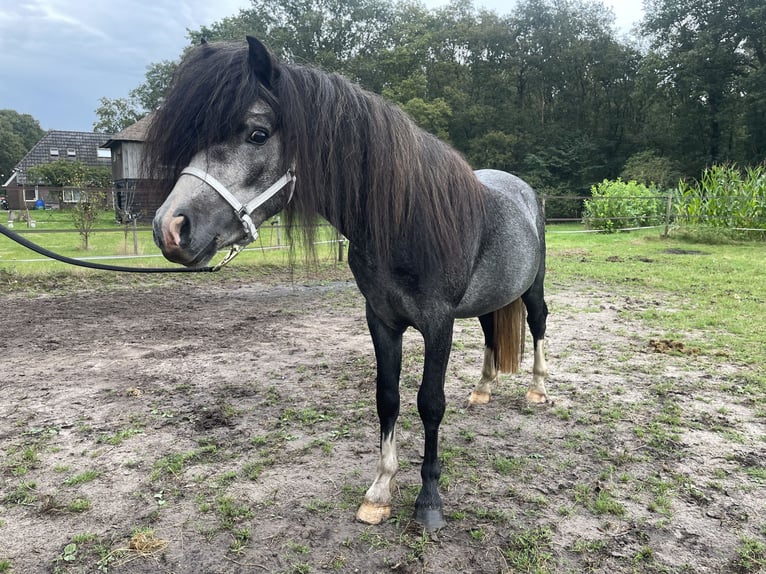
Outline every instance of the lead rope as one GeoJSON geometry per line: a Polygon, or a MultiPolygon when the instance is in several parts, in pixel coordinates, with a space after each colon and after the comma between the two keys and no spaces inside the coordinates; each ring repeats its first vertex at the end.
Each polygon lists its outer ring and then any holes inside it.
{"type": "Polygon", "coordinates": [[[182,273],[217,272],[229,263],[245,248],[246,244],[256,240],[259,235],[251,218],[252,212],[286,186],[290,185],[290,192],[287,203],[291,202],[294,192],[296,178],[293,165],[281,178],[265,191],[246,204],[242,204],[219,182],[204,171],[188,167],[183,170],[181,175],[187,174],[196,177],[209,185],[219,193],[234,209],[245,229],[249,241],[244,244],[233,244],[228,252],[219,263],[213,266],[197,268],[180,267],[168,268],[151,268],[129,267],[93,263],[61,255],[40,246],[26,239],[17,233],[0,224],[0,233],[23,246],[44,256],[68,264],[93,269],[118,272],[149,273],[182,273]]]}
{"type": "Polygon", "coordinates": [[[212,267],[190,268],[185,267],[157,268],[126,267],[95,263],[72,258],[55,253],[28,240],[17,233],[0,224],[0,233],[23,246],[44,256],[68,264],[92,269],[119,272],[148,273],[174,273],[215,272],[219,270],[231,260],[243,248],[239,246],[234,246],[227,256],[218,264],[212,267]],[[237,252],[233,256],[234,247],[238,248],[237,252]]]}

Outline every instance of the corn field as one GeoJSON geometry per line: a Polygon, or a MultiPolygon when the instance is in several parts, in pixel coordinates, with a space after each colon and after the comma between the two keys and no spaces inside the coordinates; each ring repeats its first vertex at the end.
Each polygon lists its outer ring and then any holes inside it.
{"type": "Polygon", "coordinates": [[[703,226],[745,231],[754,230],[766,230],[766,171],[763,166],[745,169],[744,173],[735,166],[721,165],[706,169],[700,181],[694,184],[680,183],[674,194],[673,205],[677,223],[682,225],[703,226]]]}

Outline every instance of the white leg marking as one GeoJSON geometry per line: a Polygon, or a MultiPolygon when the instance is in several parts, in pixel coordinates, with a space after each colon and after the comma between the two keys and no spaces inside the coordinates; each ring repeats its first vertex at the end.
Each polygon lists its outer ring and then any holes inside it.
{"type": "Polygon", "coordinates": [[[547,402],[547,394],[545,386],[545,380],[548,374],[544,348],[545,344],[544,339],[541,339],[535,349],[534,355],[533,372],[532,380],[527,393],[527,399],[533,402],[540,403],[547,402]]]}
{"type": "Polygon", "coordinates": [[[496,385],[498,381],[498,374],[495,363],[494,351],[490,347],[485,347],[484,352],[484,361],[482,371],[482,377],[480,382],[472,393],[469,399],[469,404],[485,404],[489,401],[493,385],[496,385]]]}
{"type": "Polygon", "coordinates": [[[381,445],[377,476],[365,495],[364,500],[357,512],[356,518],[364,523],[377,524],[388,518],[391,513],[391,493],[393,480],[398,470],[398,461],[395,429],[390,436],[383,438],[381,445]]]}

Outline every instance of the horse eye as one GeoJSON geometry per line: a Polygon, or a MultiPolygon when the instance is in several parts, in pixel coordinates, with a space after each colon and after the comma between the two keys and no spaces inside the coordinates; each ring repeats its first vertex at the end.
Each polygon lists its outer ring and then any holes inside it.
{"type": "Polygon", "coordinates": [[[248,138],[248,142],[258,145],[262,145],[265,144],[269,137],[268,132],[263,129],[259,128],[253,131],[248,138]]]}

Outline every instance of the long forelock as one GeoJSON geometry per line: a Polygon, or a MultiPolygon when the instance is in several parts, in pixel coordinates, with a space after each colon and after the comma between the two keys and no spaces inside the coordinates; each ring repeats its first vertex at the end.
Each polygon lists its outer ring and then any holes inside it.
{"type": "Polygon", "coordinates": [[[209,148],[225,141],[237,131],[249,108],[262,92],[262,87],[252,78],[248,67],[247,52],[241,43],[217,43],[201,45],[193,49],[183,60],[175,74],[170,87],[160,108],[154,112],[147,137],[145,160],[145,170],[150,179],[161,181],[167,193],[182,170],[198,152],[209,148]]]}

